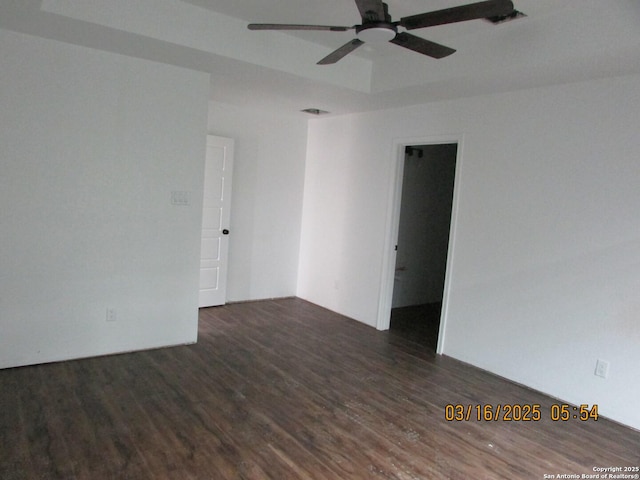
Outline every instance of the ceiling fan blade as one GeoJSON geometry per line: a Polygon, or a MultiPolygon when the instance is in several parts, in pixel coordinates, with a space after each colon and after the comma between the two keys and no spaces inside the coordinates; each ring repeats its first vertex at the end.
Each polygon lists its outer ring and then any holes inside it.
{"type": "Polygon", "coordinates": [[[457,50],[435,43],[405,32],[403,32],[396,35],[394,39],[390,40],[390,42],[403,47],[414,51],[437,59],[445,57],[455,52],[457,50]]]}
{"type": "Polygon", "coordinates": [[[385,9],[382,0],[354,0],[357,6],[363,21],[366,22],[385,21],[386,17],[385,9]]]}
{"type": "Polygon", "coordinates": [[[398,24],[409,30],[465,21],[496,16],[508,15],[513,12],[514,6],[511,0],[490,0],[476,3],[475,3],[401,18],[398,24]]]}
{"type": "Polygon", "coordinates": [[[333,31],[346,31],[354,29],[354,27],[338,26],[316,25],[283,24],[249,24],[248,27],[249,30],[310,30],[333,31]]]}
{"type": "Polygon", "coordinates": [[[354,39],[349,42],[336,50],[318,62],[316,64],[321,65],[334,64],[345,56],[353,51],[365,43],[358,39],[354,39]]]}

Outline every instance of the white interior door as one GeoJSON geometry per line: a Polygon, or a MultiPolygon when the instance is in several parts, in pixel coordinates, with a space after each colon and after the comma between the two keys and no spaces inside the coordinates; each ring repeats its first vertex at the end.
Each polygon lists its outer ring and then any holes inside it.
{"type": "Polygon", "coordinates": [[[233,165],[234,143],[233,139],[214,136],[207,136],[207,143],[205,169],[201,250],[199,306],[204,307],[223,305],[226,301],[226,283],[229,234],[232,169],[233,165]]]}

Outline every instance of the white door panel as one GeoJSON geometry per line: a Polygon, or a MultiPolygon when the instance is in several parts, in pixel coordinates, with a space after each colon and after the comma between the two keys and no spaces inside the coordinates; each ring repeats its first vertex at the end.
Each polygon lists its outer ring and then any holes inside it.
{"type": "Polygon", "coordinates": [[[223,305],[226,301],[226,284],[230,213],[231,185],[234,143],[232,139],[208,135],[204,179],[203,215],[202,226],[199,307],[205,307],[223,305]]]}

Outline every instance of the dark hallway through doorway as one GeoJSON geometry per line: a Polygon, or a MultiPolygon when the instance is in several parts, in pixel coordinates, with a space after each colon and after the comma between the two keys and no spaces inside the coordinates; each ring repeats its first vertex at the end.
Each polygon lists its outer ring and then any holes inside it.
{"type": "Polygon", "coordinates": [[[390,330],[413,340],[434,351],[437,347],[444,289],[452,209],[457,149],[457,143],[407,146],[405,150],[393,296],[390,324],[390,330]]]}

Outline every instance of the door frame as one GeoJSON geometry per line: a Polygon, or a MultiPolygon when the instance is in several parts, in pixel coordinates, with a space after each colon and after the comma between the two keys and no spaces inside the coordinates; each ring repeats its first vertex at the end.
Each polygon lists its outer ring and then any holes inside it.
{"type": "Polygon", "coordinates": [[[385,236],[381,284],[376,329],[381,330],[389,330],[393,295],[396,252],[399,230],[405,156],[405,148],[409,146],[424,145],[457,144],[456,160],[452,207],[445,277],[440,324],[436,354],[443,354],[444,348],[451,279],[451,270],[454,260],[458,214],[458,207],[460,191],[464,138],[463,134],[403,138],[396,138],[393,142],[393,155],[395,160],[389,182],[385,236]]]}

